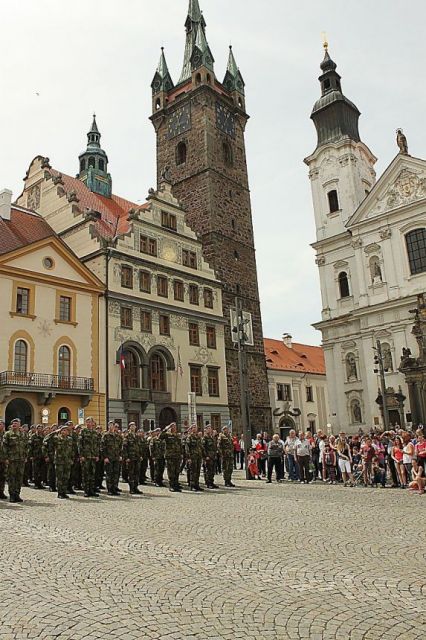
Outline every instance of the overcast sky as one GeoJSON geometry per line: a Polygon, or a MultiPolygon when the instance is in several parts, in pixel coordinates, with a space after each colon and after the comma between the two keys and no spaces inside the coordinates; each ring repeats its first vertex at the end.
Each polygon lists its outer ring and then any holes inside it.
{"type": "MultiPolygon", "coordinates": [[[[320,319],[321,305],[317,269],[310,244],[315,238],[310,186],[303,159],[315,149],[315,129],[309,117],[314,101],[319,97],[319,65],[323,56],[321,33],[327,31],[331,55],[337,63],[345,95],[356,103],[361,112],[361,137],[379,159],[377,169],[380,175],[396,154],[395,128],[404,128],[412,155],[426,158],[426,84],[425,79],[426,41],[425,37],[426,3],[422,0],[215,0],[199,0],[207,22],[207,36],[216,61],[215,70],[220,81],[224,76],[229,45],[232,41],[237,62],[246,81],[246,105],[251,117],[247,130],[247,148],[265,336],[280,338],[283,332],[291,332],[295,341],[320,344],[320,334],[309,325],[320,319]]],[[[155,180],[155,135],[148,118],[151,111],[151,82],[163,44],[172,76],[176,83],[183,58],[185,17],[189,0],[0,0],[0,187],[10,187],[16,196],[22,188],[22,179],[32,158],[38,154],[49,156],[54,167],[73,176],[78,171],[78,154],[84,149],[92,112],[96,111],[104,148],[109,156],[114,192],[135,201],[143,201],[155,180]]]]}

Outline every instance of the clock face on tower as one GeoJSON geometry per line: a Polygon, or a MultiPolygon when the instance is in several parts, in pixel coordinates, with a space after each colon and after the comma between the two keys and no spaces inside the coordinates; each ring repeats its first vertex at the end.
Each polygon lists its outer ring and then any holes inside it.
{"type": "Polygon", "coordinates": [[[236,121],[235,117],[230,110],[220,103],[218,101],[216,104],[216,124],[217,128],[231,137],[235,138],[236,128],[236,121]]]}
{"type": "Polygon", "coordinates": [[[167,137],[170,139],[175,137],[191,129],[191,117],[190,104],[185,104],[187,105],[183,105],[177,109],[170,115],[168,125],[168,130],[167,137]]]}

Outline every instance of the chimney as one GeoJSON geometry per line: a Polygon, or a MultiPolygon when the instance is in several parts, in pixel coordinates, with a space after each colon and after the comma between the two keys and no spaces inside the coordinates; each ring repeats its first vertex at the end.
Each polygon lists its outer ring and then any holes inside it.
{"type": "Polygon", "coordinates": [[[282,338],[283,342],[288,348],[292,348],[292,337],[290,334],[286,333],[284,333],[282,338]]]}
{"type": "Polygon", "coordinates": [[[4,220],[10,220],[11,214],[11,210],[12,192],[8,189],[3,189],[0,193],[0,217],[4,220]]]}

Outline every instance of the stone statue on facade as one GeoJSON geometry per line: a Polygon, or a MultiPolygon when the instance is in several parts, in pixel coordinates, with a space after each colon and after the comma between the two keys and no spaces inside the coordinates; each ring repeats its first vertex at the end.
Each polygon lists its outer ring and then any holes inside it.
{"type": "Polygon", "coordinates": [[[402,129],[397,129],[397,144],[400,150],[400,153],[404,155],[408,155],[408,144],[407,139],[402,129]]]}
{"type": "Polygon", "coordinates": [[[353,354],[349,354],[346,359],[346,361],[347,377],[348,381],[357,380],[357,369],[356,362],[355,358],[353,354]]]}

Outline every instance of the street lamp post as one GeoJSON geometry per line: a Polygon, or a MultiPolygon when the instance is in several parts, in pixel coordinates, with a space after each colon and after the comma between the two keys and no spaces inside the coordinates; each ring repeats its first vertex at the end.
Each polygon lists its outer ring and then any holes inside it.
{"type": "Polygon", "coordinates": [[[389,413],[387,404],[386,391],[385,370],[384,366],[383,357],[382,346],[380,340],[376,340],[376,347],[373,347],[376,353],[374,360],[376,367],[374,372],[379,374],[380,378],[381,390],[383,401],[383,419],[384,423],[385,431],[389,431],[389,413]]]}
{"type": "Polygon", "coordinates": [[[250,405],[250,401],[248,385],[247,354],[245,350],[245,346],[247,341],[247,336],[245,330],[246,321],[244,321],[241,299],[238,296],[235,300],[236,316],[236,325],[232,327],[232,332],[236,335],[238,352],[240,386],[241,408],[241,413],[243,432],[246,478],[249,479],[249,472],[247,463],[249,451],[251,444],[251,440],[250,405]]]}

